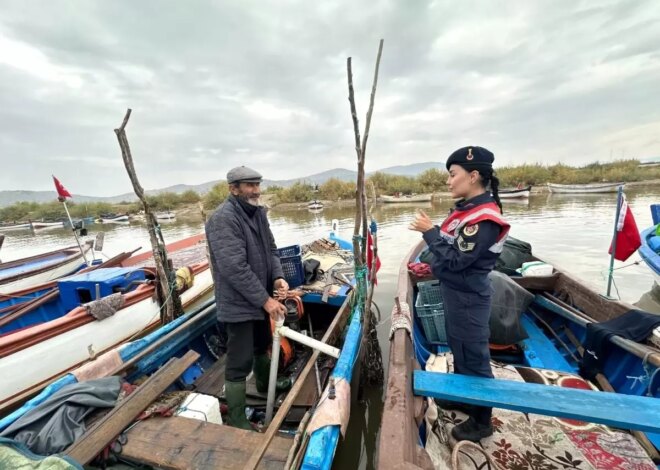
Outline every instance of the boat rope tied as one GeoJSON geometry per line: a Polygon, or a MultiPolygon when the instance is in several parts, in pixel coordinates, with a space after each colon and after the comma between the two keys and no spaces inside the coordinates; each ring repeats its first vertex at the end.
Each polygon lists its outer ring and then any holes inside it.
{"type": "Polygon", "coordinates": [[[397,296],[391,314],[392,324],[390,330],[389,338],[392,339],[396,331],[404,328],[412,339],[412,329],[410,308],[407,303],[400,301],[397,296]]]}
{"type": "Polygon", "coordinates": [[[631,391],[634,388],[638,381],[641,385],[644,385],[649,377],[646,373],[645,375],[635,376],[626,376],[626,378],[633,381],[630,387],[631,391]]]}

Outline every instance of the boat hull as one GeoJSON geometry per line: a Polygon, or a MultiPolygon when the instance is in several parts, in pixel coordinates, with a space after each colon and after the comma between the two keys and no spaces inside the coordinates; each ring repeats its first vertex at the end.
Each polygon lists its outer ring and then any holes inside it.
{"type": "Polygon", "coordinates": [[[385,203],[406,203],[429,202],[432,200],[432,194],[426,194],[422,195],[408,196],[395,197],[397,196],[381,195],[380,197],[381,201],[385,203]]]}
{"type": "Polygon", "coordinates": [[[18,231],[31,230],[32,226],[30,223],[24,223],[26,224],[22,224],[10,225],[0,226],[0,233],[3,232],[18,231]]]}
{"type": "Polygon", "coordinates": [[[518,199],[529,198],[531,191],[531,186],[520,189],[501,189],[498,193],[500,199],[518,199]]]}
{"type": "Polygon", "coordinates": [[[568,185],[556,184],[548,183],[548,188],[551,193],[568,194],[582,194],[605,193],[613,193],[617,192],[619,187],[624,187],[626,183],[608,183],[600,184],[568,185]]]}
{"type": "Polygon", "coordinates": [[[640,234],[642,244],[639,249],[638,252],[642,259],[653,273],[656,283],[660,284],[660,254],[652,248],[652,244],[659,237],[655,235],[656,231],[656,225],[643,230],[640,234]]]}

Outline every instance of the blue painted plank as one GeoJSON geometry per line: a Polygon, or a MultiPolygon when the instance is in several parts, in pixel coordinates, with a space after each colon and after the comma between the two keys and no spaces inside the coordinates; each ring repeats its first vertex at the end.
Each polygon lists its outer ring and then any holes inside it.
{"type": "MultiPolygon", "coordinates": [[[[305,470],[330,469],[339,439],[339,426],[333,426],[325,426],[312,433],[301,468],[305,470]]],[[[356,307],[349,326],[340,355],[331,376],[340,379],[351,381],[354,366],[358,356],[362,336],[361,309],[356,307]]]]}
{"type": "Polygon", "coordinates": [[[454,374],[414,371],[414,394],[419,395],[466,403],[558,417],[570,418],[588,422],[603,424],[614,427],[660,433],[660,400],[656,398],[573,389],[530,383],[491,379],[454,374]]]}
{"type": "Polygon", "coordinates": [[[572,373],[576,372],[577,368],[566,361],[566,360],[557,350],[555,346],[552,342],[536,324],[526,314],[521,317],[521,323],[530,337],[522,342],[526,361],[528,366],[536,368],[542,368],[562,371],[572,373]]]}

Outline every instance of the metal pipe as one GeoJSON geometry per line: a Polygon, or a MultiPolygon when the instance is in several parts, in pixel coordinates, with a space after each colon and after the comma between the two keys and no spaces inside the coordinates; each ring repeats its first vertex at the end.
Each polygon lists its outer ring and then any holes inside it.
{"type": "Polygon", "coordinates": [[[275,396],[279,363],[280,347],[280,339],[281,329],[283,328],[284,320],[285,319],[281,318],[276,321],[275,326],[276,326],[273,333],[273,341],[269,377],[265,424],[269,425],[272,420],[273,416],[275,396]]]}
{"type": "Polygon", "coordinates": [[[340,350],[332,346],[291,329],[285,326],[277,328],[279,334],[304,345],[320,351],[323,353],[335,358],[339,358],[340,350]]]}
{"type": "MultiPolygon", "coordinates": [[[[315,361],[314,365],[315,367],[315,372],[317,388],[319,398],[322,394],[322,389],[320,379],[320,375],[318,365],[318,361],[315,361]]],[[[309,336],[312,338],[314,338],[313,332],[313,328],[311,318],[308,314],[309,336]]]]}

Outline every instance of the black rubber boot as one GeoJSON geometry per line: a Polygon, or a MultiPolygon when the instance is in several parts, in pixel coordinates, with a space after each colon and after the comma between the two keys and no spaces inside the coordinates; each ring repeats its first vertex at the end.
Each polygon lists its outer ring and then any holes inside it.
{"type": "Polygon", "coordinates": [[[458,441],[462,441],[465,440],[477,443],[482,439],[491,436],[493,433],[493,429],[492,424],[485,425],[477,423],[473,417],[469,417],[469,419],[454,427],[451,432],[452,437],[458,441]]]}
{"type": "Polygon", "coordinates": [[[225,381],[225,397],[227,402],[228,412],[228,425],[247,430],[254,430],[254,429],[248,420],[245,413],[246,399],[246,381],[236,382],[225,381]]]}
{"type": "MultiPolygon", "coordinates": [[[[254,359],[253,370],[254,373],[257,391],[260,393],[267,393],[270,373],[270,365],[271,361],[267,354],[262,355],[256,355],[254,359]]],[[[278,377],[276,386],[276,390],[280,392],[288,390],[291,386],[291,380],[287,377],[278,377]]]]}

